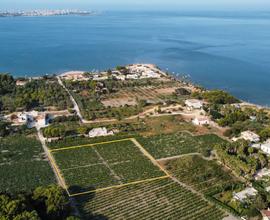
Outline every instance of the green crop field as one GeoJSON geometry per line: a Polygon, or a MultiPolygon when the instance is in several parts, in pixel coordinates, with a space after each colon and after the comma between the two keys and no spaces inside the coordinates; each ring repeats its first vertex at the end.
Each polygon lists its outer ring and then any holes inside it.
{"type": "Polygon", "coordinates": [[[47,185],[55,182],[54,175],[49,165],[48,161],[44,160],[42,153],[42,148],[40,142],[34,137],[27,137],[21,135],[11,136],[7,138],[0,138],[0,174],[1,178],[0,185],[0,191],[14,193],[24,191],[30,191],[35,188],[39,186],[47,185]]]}
{"type": "Polygon", "coordinates": [[[117,185],[154,178],[161,177],[166,175],[159,167],[154,165],[150,159],[144,155],[136,145],[129,139],[120,141],[107,143],[95,144],[88,146],[83,146],[79,147],[58,149],[51,152],[54,158],[62,176],[64,179],[70,193],[74,194],[117,185]]]}
{"type": "Polygon", "coordinates": [[[140,220],[144,219],[151,220],[160,220],[167,219],[188,220],[202,219],[213,220],[222,220],[226,215],[223,211],[210,204],[197,195],[177,184],[169,178],[165,179],[157,180],[140,184],[133,185],[122,187],[118,189],[112,189],[104,191],[76,197],[76,200],[80,210],[83,215],[83,219],[92,219],[96,220],[113,219],[140,220]]]}
{"type": "Polygon", "coordinates": [[[153,157],[157,159],[163,158],[185,154],[198,152],[201,153],[210,149],[212,149],[213,145],[218,143],[226,141],[217,136],[212,134],[208,135],[198,136],[193,136],[186,132],[178,132],[180,133],[169,134],[165,134],[147,137],[142,137],[138,139],[138,140],[153,157]]]}
{"type": "Polygon", "coordinates": [[[169,161],[166,165],[168,171],[173,175],[179,180],[192,187],[197,190],[206,194],[211,194],[219,189],[220,190],[226,186],[239,182],[230,172],[226,170],[220,165],[219,165],[214,161],[209,161],[205,160],[199,156],[195,155],[196,156],[188,156],[182,157],[178,159],[169,161]]]}

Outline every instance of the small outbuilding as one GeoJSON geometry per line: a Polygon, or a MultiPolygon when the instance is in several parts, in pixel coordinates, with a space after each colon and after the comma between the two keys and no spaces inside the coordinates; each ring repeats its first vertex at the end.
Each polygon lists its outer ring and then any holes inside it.
{"type": "Polygon", "coordinates": [[[244,131],[243,133],[242,131],[240,138],[244,139],[245,140],[249,141],[253,143],[256,143],[260,141],[260,136],[255,133],[251,131],[244,131]]]}
{"type": "Polygon", "coordinates": [[[206,117],[202,117],[198,118],[196,117],[193,121],[192,119],[192,123],[195,125],[200,126],[205,125],[209,125],[210,123],[209,119],[206,117]]]}
{"type": "Polygon", "coordinates": [[[196,109],[200,109],[204,106],[203,105],[202,101],[195,99],[189,99],[185,101],[185,105],[187,106],[189,110],[196,109]]]}
{"type": "Polygon", "coordinates": [[[108,132],[107,128],[103,127],[99,128],[95,128],[90,131],[89,132],[89,136],[90,138],[104,136],[109,136],[115,134],[113,133],[115,132],[111,131],[108,132]]]}
{"type": "Polygon", "coordinates": [[[233,199],[234,198],[236,200],[241,201],[239,202],[244,202],[247,198],[256,196],[258,192],[257,190],[252,187],[248,187],[242,191],[238,192],[239,193],[234,193],[233,199]]]}

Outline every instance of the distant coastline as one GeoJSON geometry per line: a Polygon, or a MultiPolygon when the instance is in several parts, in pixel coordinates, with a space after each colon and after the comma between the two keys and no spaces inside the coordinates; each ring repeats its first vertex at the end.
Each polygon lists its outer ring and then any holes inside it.
{"type": "Polygon", "coordinates": [[[16,12],[10,11],[0,11],[0,17],[37,17],[54,16],[60,16],[75,15],[86,16],[95,14],[95,12],[91,11],[84,11],[73,9],[65,9],[61,10],[40,10],[22,11],[14,11],[16,12]]]}

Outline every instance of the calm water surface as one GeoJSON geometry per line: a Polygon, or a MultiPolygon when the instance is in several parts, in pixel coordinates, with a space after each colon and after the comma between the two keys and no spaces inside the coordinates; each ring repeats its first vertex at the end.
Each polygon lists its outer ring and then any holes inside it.
{"type": "Polygon", "coordinates": [[[264,12],[249,13],[229,12],[110,12],[98,16],[36,17],[24,17],[0,18],[0,72],[9,72],[16,76],[35,76],[47,73],[58,73],[69,70],[81,70],[106,69],[121,64],[138,63],[154,63],[176,74],[190,74],[192,80],[208,88],[216,88],[225,89],[245,100],[264,105],[270,105],[270,13],[264,12]]]}

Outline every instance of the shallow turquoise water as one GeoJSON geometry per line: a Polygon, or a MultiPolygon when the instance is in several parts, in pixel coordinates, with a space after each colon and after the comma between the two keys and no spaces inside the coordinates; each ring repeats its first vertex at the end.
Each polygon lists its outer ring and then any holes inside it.
{"type": "Polygon", "coordinates": [[[270,13],[262,12],[258,13],[220,12],[107,12],[98,16],[36,17],[26,17],[0,18],[0,72],[9,72],[17,76],[33,76],[48,73],[57,73],[69,70],[79,70],[106,69],[117,65],[140,62],[147,63],[155,63],[163,68],[175,73],[190,74],[192,80],[208,88],[218,88],[228,90],[240,98],[260,104],[270,105],[270,13]]]}

